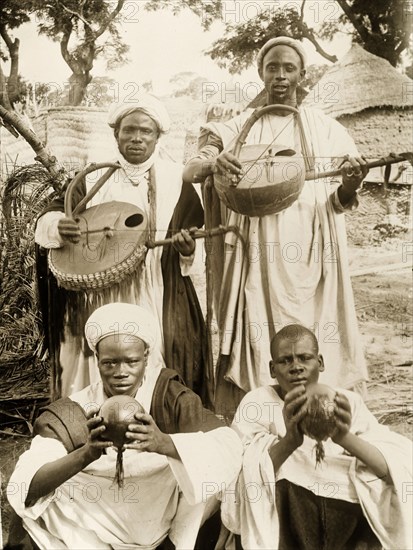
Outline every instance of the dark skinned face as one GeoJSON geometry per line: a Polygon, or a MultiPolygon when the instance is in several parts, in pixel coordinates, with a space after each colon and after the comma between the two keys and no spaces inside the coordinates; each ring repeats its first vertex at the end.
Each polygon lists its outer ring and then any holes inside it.
{"type": "Polygon", "coordinates": [[[302,66],[301,59],[297,52],[291,47],[283,45],[279,45],[270,49],[265,56],[263,62],[262,76],[267,94],[267,104],[283,104],[292,106],[296,106],[296,90],[297,86],[306,73],[302,66]]]}
{"type": "Polygon", "coordinates": [[[283,338],[272,348],[272,360],[270,363],[270,370],[272,378],[276,378],[281,389],[282,397],[298,385],[306,385],[318,382],[319,375],[324,369],[324,365],[322,356],[318,354],[313,341],[309,335],[304,335],[295,340],[288,338],[283,338]]]}
{"type": "Polygon", "coordinates": [[[115,135],[118,145],[119,151],[128,162],[134,164],[140,164],[146,161],[153,153],[159,137],[158,127],[152,118],[140,111],[136,111],[124,117],[120,123],[119,129],[115,131],[115,135]]]}

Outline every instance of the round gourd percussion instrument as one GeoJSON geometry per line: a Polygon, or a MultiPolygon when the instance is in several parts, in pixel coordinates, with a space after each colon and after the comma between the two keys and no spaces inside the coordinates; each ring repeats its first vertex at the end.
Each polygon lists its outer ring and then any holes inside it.
{"type": "MultiPolygon", "coordinates": [[[[245,123],[235,141],[232,153],[241,161],[243,175],[239,178],[230,173],[222,173],[218,172],[214,174],[214,186],[219,197],[226,206],[235,212],[252,217],[279,213],[293,204],[300,195],[305,181],[337,176],[341,173],[340,169],[333,170],[326,172],[318,172],[314,168],[314,159],[311,155],[306,139],[299,111],[295,108],[285,105],[276,104],[256,109],[245,123]],[[301,145],[301,152],[297,152],[289,147],[273,143],[269,144],[245,145],[248,134],[255,123],[264,115],[280,111],[285,111],[294,114],[297,123],[301,145]]],[[[391,154],[387,157],[368,163],[366,168],[372,168],[405,161],[412,161],[412,153],[402,153],[398,155],[391,154]]]]}
{"type": "MultiPolygon", "coordinates": [[[[66,191],[64,205],[65,216],[76,221],[80,228],[81,235],[78,243],[66,242],[61,248],[49,249],[48,264],[59,285],[69,290],[82,291],[92,291],[105,289],[121,282],[136,271],[143,264],[148,249],[173,243],[171,238],[158,241],[151,241],[149,233],[148,220],[145,212],[135,205],[126,202],[112,201],[85,209],[86,205],[119,167],[119,164],[103,163],[90,165],[74,177],[66,191]],[[73,193],[87,174],[105,168],[109,168],[100,178],[74,209],[73,207],[73,193]]],[[[190,230],[190,235],[195,239],[220,235],[229,231],[238,232],[237,228],[230,226],[219,226],[209,230],[190,230]]]]}

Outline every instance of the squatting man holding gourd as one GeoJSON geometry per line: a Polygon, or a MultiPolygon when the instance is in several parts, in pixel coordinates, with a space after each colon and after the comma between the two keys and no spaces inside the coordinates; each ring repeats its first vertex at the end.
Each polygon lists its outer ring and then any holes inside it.
{"type": "MultiPolygon", "coordinates": [[[[208,541],[196,539],[201,525],[218,511],[219,503],[215,495],[205,495],[205,482],[212,483],[218,491],[236,477],[240,467],[242,446],[237,434],[210,411],[204,408],[199,397],[184,385],[176,372],[159,364],[155,366],[147,360],[156,345],[156,321],[148,311],[134,304],[115,303],[100,307],[91,315],[85,327],[86,339],[97,359],[101,380],[68,397],[52,403],[35,423],[35,435],[30,448],[21,456],[11,477],[8,492],[11,505],[23,521],[24,530],[40,548],[94,549],[161,548],[167,539],[177,548],[208,548],[208,541]],[[117,427],[104,410],[112,399],[117,427]],[[122,428],[125,436],[121,441],[114,441],[122,428]],[[122,408],[128,413],[121,427],[122,408]]],[[[205,537],[211,537],[210,530],[205,529],[205,537]]]]}
{"type": "MultiPolygon", "coordinates": [[[[232,425],[244,444],[243,466],[238,478],[224,495],[221,510],[223,523],[230,532],[240,535],[243,549],[303,550],[322,548],[328,550],[353,549],[364,543],[363,548],[410,548],[412,539],[412,497],[406,495],[406,486],[412,487],[411,441],[380,424],[367,408],[359,394],[317,383],[325,365],[314,333],[301,325],[287,325],[276,334],[271,343],[270,372],[275,384],[251,390],[242,400],[235,415],[232,425]]],[[[222,540],[225,536],[224,528],[221,533],[222,540]]]]}

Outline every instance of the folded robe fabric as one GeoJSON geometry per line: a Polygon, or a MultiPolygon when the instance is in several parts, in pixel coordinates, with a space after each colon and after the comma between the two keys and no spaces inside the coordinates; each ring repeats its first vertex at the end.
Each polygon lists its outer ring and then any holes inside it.
{"type": "Polygon", "coordinates": [[[222,507],[222,519],[227,528],[241,535],[243,548],[277,549],[279,534],[279,521],[276,509],[276,480],[284,479],[326,497],[336,498],[359,503],[370,526],[384,548],[398,550],[410,547],[413,539],[412,524],[412,501],[410,492],[413,485],[412,466],[413,462],[411,441],[381,425],[368,409],[359,395],[347,390],[338,390],[349,399],[352,412],[351,432],[374,445],[384,455],[390,471],[391,482],[382,481],[357,459],[346,454],[343,448],[329,440],[324,443],[326,457],[321,466],[315,469],[314,441],[305,436],[303,444],[288,458],[275,475],[268,449],[286,434],[282,412],[284,403],[271,385],[249,392],[241,402],[233,422],[233,427],[241,437],[244,445],[242,473],[223,496],[222,507]]]}

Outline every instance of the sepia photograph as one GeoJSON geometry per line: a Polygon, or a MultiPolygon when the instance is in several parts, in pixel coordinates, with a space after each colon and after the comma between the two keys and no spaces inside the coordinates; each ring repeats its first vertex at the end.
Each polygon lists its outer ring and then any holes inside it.
{"type": "Polygon", "coordinates": [[[2,0],[0,10],[0,547],[9,550],[105,549],[122,550],[413,550],[413,1],[406,0],[2,0]]]}

